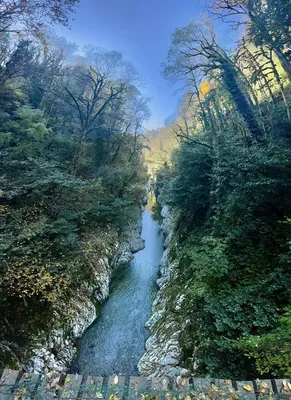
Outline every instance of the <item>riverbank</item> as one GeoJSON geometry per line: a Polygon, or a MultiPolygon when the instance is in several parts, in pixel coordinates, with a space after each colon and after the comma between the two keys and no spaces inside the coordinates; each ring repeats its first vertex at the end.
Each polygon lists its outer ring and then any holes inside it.
{"type": "Polygon", "coordinates": [[[151,318],[147,321],[146,326],[150,333],[146,343],[146,351],[141,358],[138,364],[138,370],[140,375],[150,377],[171,376],[169,377],[182,376],[187,376],[190,372],[181,366],[181,348],[179,342],[180,333],[183,328],[179,320],[179,312],[182,306],[183,298],[183,294],[173,292],[168,290],[169,284],[176,274],[176,265],[175,261],[171,256],[171,251],[170,247],[173,234],[173,215],[168,205],[163,205],[161,213],[163,220],[161,229],[165,237],[164,246],[164,250],[160,265],[160,277],[157,282],[159,289],[158,293],[153,305],[151,318]]]}
{"type": "Polygon", "coordinates": [[[109,288],[112,275],[115,269],[122,265],[128,264],[133,258],[133,254],[144,248],[144,241],[141,237],[142,223],[142,213],[136,224],[131,224],[120,237],[114,230],[107,229],[101,231],[95,232],[84,240],[84,246],[90,249],[88,256],[91,267],[91,273],[90,284],[86,283],[80,286],[75,295],[66,305],[67,310],[71,317],[66,323],[60,324],[59,328],[46,333],[40,332],[39,336],[34,339],[32,353],[33,355],[25,366],[30,372],[40,373],[52,370],[59,372],[67,371],[77,353],[76,340],[80,338],[86,330],[100,314],[100,310],[102,303],[109,297],[109,288]]]}
{"type": "Polygon", "coordinates": [[[137,364],[144,351],[144,344],[148,334],[145,324],[150,315],[152,304],[157,292],[156,281],[158,277],[158,268],[163,250],[163,239],[158,222],[154,221],[150,212],[147,208],[142,214],[142,238],[145,242],[144,249],[136,253],[132,261],[128,264],[124,264],[115,269],[110,287],[110,296],[101,308],[101,314],[85,332],[80,341],[79,355],[73,367],[73,371],[82,374],[92,374],[103,376],[115,374],[132,375],[137,374],[137,364]]]}

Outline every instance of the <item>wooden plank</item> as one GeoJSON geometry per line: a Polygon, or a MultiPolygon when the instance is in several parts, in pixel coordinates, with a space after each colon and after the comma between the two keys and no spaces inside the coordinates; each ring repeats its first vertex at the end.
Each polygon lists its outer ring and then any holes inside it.
{"type": "Polygon", "coordinates": [[[254,386],[256,394],[259,395],[263,396],[268,395],[270,396],[271,395],[274,393],[272,384],[271,380],[266,379],[260,380],[261,379],[256,379],[255,383],[254,381],[254,386]]]}
{"type": "Polygon", "coordinates": [[[20,373],[19,371],[15,371],[10,369],[4,369],[0,381],[0,400],[3,400],[14,399],[14,390],[17,379],[20,373]]]}
{"type": "Polygon", "coordinates": [[[152,390],[159,392],[168,391],[169,387],[169,379],[166,377],[153,377],[151,382],[151,386],[152,390]]]}
{"type": "Polygon", "coordinates": [[[190,379],[188,378],[184,378],[178,377],[174,380],[173,385],[173,391],[174,391],[178,394],[178,398],[182,393],[183,397],[184,397],[190,392],[192,388],[190,384],[190,379]]]}
{"type": "Polygon", "coordinates": [[[146,378],[138,377],[130,377],[129,384],[128,400],[140,399],[141,398],[141,394],[143,394],[147,393],[147,382],[146,378]]]}
{"type": "Polygon", "coordinates": [[[237,390],[237,394],[238,394],[240,399],[248,399],[252,400],[257,398],[256,397],[254,386],[252,381],[236,381],[237,390]]]}
{"type": "Polygon", "coordinates": [[[55,399],[53,400],[55,400],[57,392],[60,388],[60,384],[61,374],[57,373],[50,372],[43,376],[42,377],[41,384],[37,387],[36,394],[36,399],[47,400],[55,399]]]}
{"type": "Polygon", "coordinates": [[[61,398],[64,398],[73,399],[77,398],[79,393],[83,378],[83,375],[74,374],[70,374],[66,376],[64,385],[62,390],[62,394],[61,398]]]}
{"type": "Polygon", "coordinates": [[[226,397],[233,399],[233,400],[238,399],[238,396],[235,394],[236,388],[234,388],[231,380],[221,379],[210,379],[210,388],[205,392],[207,396],[208,397],[212,399],[223,396],[222,393],[224,393],[226,397]]]}
{"type": "Polygon", "coordinates": [[[17,386],[17,391],[15,396],[19,397],[23,400],[29,400],[34,396],[38,383],[40,380],[40,375],[38,374],[24,373],[21,378],[18,385],[17,386]]]}
{"type": "Polygon", "coordinates": [[[225,387],[227,390],[227,388],[232,389],[233,387],[231,380],[223,379],[214,379],[213,383],[219,388],[221,387],[225,387]]]}
{"type": "Polygon", "coordinates": [[[193,378],[193,388],[195,392],[208,392],[211,388],[211,384],[212,380],[210,379],[195,378],[194,380],[193,378]]]}
{"type": "Polygon", "coordinates": [[[103,377],[95,376],[88,376],[85,382],[85,386],[81,388],[81,398],[94,398],[99,399],[103,398],[103,387],[104,379],[103,377]]]}
{"type": "Polygon", "coordinates": [[[288,379],[275,379],[274,382],[275,382],[275,386],[276,392],[280,394],[291,395],[291,391],[290,380],[288,379]]]}
{"type": "Polygon", "coordinates": [[[125,389],[125,376],[119,376],[115,375],[117,376],[110,376],[108,380],[108,385],[105,394],[106,399],[112,398],[110,400],[116,397],[120,400],[124,395],[125,389]]]}
{"type": "Polygon", "coordinates": [[[153,377],[152,380],[151,384],[151,388],[154,390],[161,391],[167,391],[169,388],[169,379],[166,377],[153,377]]]}
{"type": "Polygon", "coordinates": [[[151,393],[159,397],[160,400],[165,399],[165,400],[169,400],[171,397],[171,395],[169,391],[169,382],[170,384],[169,378],[165,377],[153,377],[151,381],[151,393]]]}

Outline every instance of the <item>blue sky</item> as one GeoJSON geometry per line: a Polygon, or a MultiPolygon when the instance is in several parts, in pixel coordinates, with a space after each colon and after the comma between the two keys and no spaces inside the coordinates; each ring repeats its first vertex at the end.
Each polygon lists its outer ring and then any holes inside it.
{"type": "Polygon", "coordinates": [[[56,33],[60,36],[64,36],[70,41],[76,42],[81,47],[86,44],[101,46],[109,50],[116,50],[122,52],[125,58],[133,63],[136,68],[144,77],[147,83],[144,92],[152,98],[151,105],[151,118],[145,125],[150,129],[163,126],[165,119],[175,111],[179,95],[175,94],[176,90],[161,75],[161,62],[165,61],[171,41],[171,36],[175,29],[186,25],[191,18],[198,18],[204,9],[205,0],[80,0],[80,5],[77,9],[71,24],[71,30],[63,27],[56,27],[56,33]]]}

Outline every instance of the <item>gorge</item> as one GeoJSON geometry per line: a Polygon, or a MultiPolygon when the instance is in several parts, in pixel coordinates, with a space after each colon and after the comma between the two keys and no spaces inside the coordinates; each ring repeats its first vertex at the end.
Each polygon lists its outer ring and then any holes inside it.
{"type": "Polygon", "coordinates": [[[134,255],[134,259],[129,264],[121,265],[114,271],[110,288],[110,296],[101,307],[100,315],[87,330],[80,340],[79,355],[72,370],[82,374],[91,374],[103,376],[118,374],[125,375],[137,375],[137,364],[144,351],[144,345],[147,335],[145,324],[150,315],[153,300],[157,290],[156,282],[158,275],[158,269],[163,249],[163,237],[157,222],[153,220],[152,215],[149,209],[144,210],[142,220],[142,237],[145,241],[145,248],[134,255]]]}

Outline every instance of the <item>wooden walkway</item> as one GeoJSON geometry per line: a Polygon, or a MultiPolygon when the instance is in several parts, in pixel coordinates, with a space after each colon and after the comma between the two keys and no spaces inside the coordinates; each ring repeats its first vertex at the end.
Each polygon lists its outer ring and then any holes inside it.
{"type": "Polygon", "coordinates": [[[245,381],[234,381],[211,379],[192,379],[184,378],[170,379],[166,377],[149,379],[138,377],[110,376],[106,378],[100,377],[77,375],[63,375],[55,373],[49,373],[45,375],[31,374],[6,369],[0,372],[0,400],[34,400],[73,399],[133,400],[217,400],[228,399],[232,400],[265,398],[269,400],[277,398],[286,398],[291,395],[291,383],[289,379],[245,381]]]}

